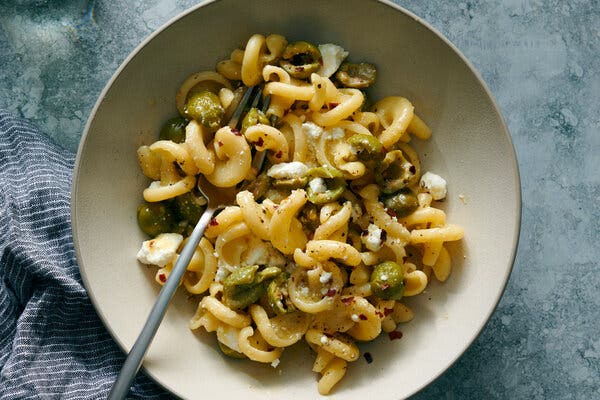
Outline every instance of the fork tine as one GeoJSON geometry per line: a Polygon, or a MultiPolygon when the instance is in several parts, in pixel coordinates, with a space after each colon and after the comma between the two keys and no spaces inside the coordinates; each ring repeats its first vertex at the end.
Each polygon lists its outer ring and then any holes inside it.
{"type": "Polygon", "coordinates": [[[234,130],[237,126],[241,117],[241,116],[249,102],[250,97],[256,86],[252,86],[247,89],[244,94],[232,116],[229,122],[228,126],[234,130]]]}

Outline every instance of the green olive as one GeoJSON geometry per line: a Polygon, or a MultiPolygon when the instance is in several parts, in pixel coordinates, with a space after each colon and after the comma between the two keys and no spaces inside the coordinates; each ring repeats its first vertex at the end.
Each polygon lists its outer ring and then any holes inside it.
{"type": "Polygon", "coordinates": [[[268,125],[270,124],[269,120],[264,113],[260,110],[256,108],[251,108],[246,114],[242,121],[241,128],[241,132],[243,133],[250,127],[259,124],[264,124],[268,125]]]}
{"type": "Polygon", "coordinates": [[[203,90],[193,94],[189,97],[185,106],[185,110],[186,116],[194,119],[206,127],[213,130],[219,127],[224,114],[224,110],[217,95],[207,90],[203,90]]]}
{"type": "Polygon", "coordinates": [[[348,143],[357,150],[357,156],[360,160],[367,161],[372,161],[381,160],[383,157],[383,147],[380,141],[375,137],[371,135],[365,134],[355,134],[348,139],[348,143]]]}
{"type": "Polygon", "coordinates": [[[282,58],[279,63],[281,67],[293,77],[300,79],[306,79],[313,73],[320,69],[322,62],[322,56],[318,48],[313,44],[303,41],[298,41],[300,42],[289,43],[284,50],[282,54],[282,58]]]}
{"type": "Polygon", "coordinates": [[[400,300],[403,295],[405,287],[404,282],[404,269],[397,263],[389,261],[376,265],[371,275],[370,284],[373,294],[378,297],[385,300],[400,300]]]}
{"type": "Polygon", "coordinates": [[[160,202],[144,202],[137,207],[137,219],[139,227],[148,235],[154,237],[162,233],[171,232],[175,225],[175,216],[172,210],[166,203],[160,202]]]}
{"type": "Polygon", "coordinates": [[[294,177],[296,178],[282,179],[277,179],[272,181],[273,187],[279,189],[285,189],[290,190],[297,189],[305,187],[308,181],[308,177],[294,177]]]}
{"type": "Polygon", "coordinates": [[[256,265],[239,267],[223,281],[223,303],[232,309],[237,310],[242,309],[258,301],[265,291],[265,284],[268,280],[272,279],[282,272],[278,267],[268,267],[257,273],[260,266],[256,265]]]}
{"type": "Polygon", "coordinates": [[[238,359],[242,359],[247,358],[244,354],[236,351],[227,346],[219,341],[217,341],[218,343],[219,348],[223,354],[229,357],[238,359]]]}
{"type": "Polygon", "coordinates": [[[419,206],[417,198],[413,191],[410,188],[406,187],[401,189],[395,193],[390,195],[386,195],[381,198],[382,202],[386,208],[392,210],[399,217],[405,217],[413,213],[419,206]]]}
{"type": "Polygon", "coordinates": [[[343,174],[340,170],[328,165],[324,165],[319,167],[315,167],[308,170],[307,175],[311,177],[318,178],[330,179],[337,178],[343,178],[343,174]]]}
{"type": "Polygon", "coordinates": [[[268,303],[272,310],[278,315],[289,313],[295,311],[296,309],[289,297],[287,290],[287,280],[290,274],[284,273],[278,276],[277,278],[270,282],[267,288],[267,297],[268,303]]]}
{"type": "Polygon", "coordinates": [[[389,152],[388,152],[383,160],[375,169],[375,180],[381,188],[382,192],[387,194],[394,193],[408,185],[413,180],[416,171],[414,166],[406,160],[401,150],[394,150],[389,152]]]}
{"type": "Polygon", "coordinates": [[[335,77],[342,86],[353,88],[367,88],[376,82],[377,70],[373,64],[365,63],[343,63],[338,70],[335,77]]]}
{"type": "Polygon", "coordinates": [[[263,172],[254,179],[250,181],[245,181],[241,189],[250,191],[253,195],[255,200],[257,201],[263,198],[271,186],[271,178],[267,176],[266,172],[263,172]]]}
{"type": "Polygon", "coordinates": [[[159,140],[170,140],[176,143],[181,143],[185,141],[186,134],[185,129],[189,121],[185,118],[181,117],[175,117],[168,120],[163,126],[160,131],[159,136],[159,140]]]}
{"type": "Polygon", "coordinates": [[[327,190],[323,192],[315,192],[309,184],[306,190],[307,196],[309,201],[314,204],[325,204],[330,202],[335,201],[340,198],[346,188],[346,181],[342,178],[332,178],[330,179],[325,179],[325,185],[327,186],[327,190]]]}
{"type": "Polygon", "coordinates": [[[206,207],[207,201],[202,195],[196,194],[192,191],[190,191],[175,198],[175,202],[178,213],[181,218],[187,221],[191,224],[195,225],[204,211],[206,207]]]}

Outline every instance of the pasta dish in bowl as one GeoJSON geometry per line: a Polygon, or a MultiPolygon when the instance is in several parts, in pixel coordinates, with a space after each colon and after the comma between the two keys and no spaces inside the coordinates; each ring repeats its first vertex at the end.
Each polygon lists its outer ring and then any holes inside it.
{"type": "Polygon", "coordinates": [[[411,321],[413,312],[401,299],[422,294],[431,279],[447,280],[452,264],[444,243],[463,239],[463,228],[446,223],[446,213],[431,203],[447,197],[446,180],[429,171],[422,174],[419,156],[410,144],[412,136],[426,141],[432,133],[405,97],[387,96],[368,107],[363,89],[375,83],[376,67],[369,63],[347,63],[348,52],[334,43],[315,45],[305,41],[288,42],[281,34],[253,34],[243,49],[235,49],[229,59],[217,63],[216,71],[201,71],[188,76],[177,93],[177,107],[181,116],[170,119],[161,130],[161,139],[137,149],[141,170],[153,182],[143,192],[144,202],[138,208],[138,224],[152,238],[143,242],[137,257],[141,263],[158,267],[155,281],[164,285],[189,231],[197,222],[207,199],[193,190],[199,173],[216,187],[237,189],[236,204],[223,209],[210,223],[182,282],[187,293],[199,296],[197,309],[189,327],[215,333],[223,354],[269,364],[276,368],[285,349],[303,339],[317,352],[312,370],[322,374],[318,384],[319,394],[327,394],[346,372],[347,363],[358,360],[360,352],[355,342],[373,341],[383,332],[394,334],[398,323],[411,321]],[[231,113],[243,91],[262,83],[269,102],[263,110],[248,108],[239,129],[223,126],[224,114],[231,113]],[[268,161],[263,171],[252,167],[252,153],[268,151],[268,161]],[[407,259],[410,252],[420,255],[414,263],[407,259]]]}
{"type": "MultiPolygon", "coordinates": [[[[498,239],[484,223],[501,183],[515,187],[519,175],[489,179],[498,156],[478,156],[491,140],[510,158],[512,149],[505,128],[484,86],[452,48],[429,30],[427,53],[421,58],[417,46],[405,45],[401,51],[414,57],[415,67],[396,68],[388,55],[381,57],[369,47],[370,40],[357,38],[346,28],[333,27],[317,36],[276,22],[275,12],[250,31],[239,28],[226,35],[233,40],[206,47],[200,59],[187,55],[165,73],[147,66],[146,61],[163,51],[186,54],[172,39],[196,30],[193,18],[220,12],[226,0],[201,7],[174,22],[137,51],[122,67],[98,104],[81,147],[74,187],[74,229],[84,281],[100,314],[117,341],[127,350],[135,339],[160,285],[165,283],[181,248],[207,203],[195,186],[200,176],[216,187],[236,191],[235,202],[215,215],[198,246],[144,365],[151,376],[181,397],[192,398],[198,390],[216,394],[220,386],[252,398],[314,397],[317,393],[361,397],[372,385],[402,380],[402,388],[388,389],[383,398],[406,397],[428,383],[460,355],[483,326],[503,290],[514,251],[518,191],[506,195],[501,215],[516,214],[516,219],[495,226],[509,238],[498,239]],[[244,111],[239,127],[226,125],[245,92],[260,88],[262,95],[244,111]],[[430,64],[432,54],[441,54],[453,78],[430,64]],[[90,230],[92,220],[105,245],[98,247],[90,230]],[[265,165],[253,166],[253,156],[266,153],[265,165]],[[464,110],[477,99],[479,116],[464,110]],[[101,194],[93,182],[112,183],[101,194]],[[114,112],[125,129],[105,116],[114,112]],[[487,263],[499,266],[497,270],[478,268],[487,263]],[[423,378],[410,365],[427,370],[423,378]],[[476,299],[482,300],[471,310],[466,306],[476,299]],[[117,148],[106,136],[121,142],[117,148]]],[[[401,28],[416,34],[425,27],[400,12],[401,28]]],[[[378,2],[370,10],[383,13],[389,6],[378,2]]],[[[393,43],[383,43],[380,49],[400,49],[393,43]]]]}

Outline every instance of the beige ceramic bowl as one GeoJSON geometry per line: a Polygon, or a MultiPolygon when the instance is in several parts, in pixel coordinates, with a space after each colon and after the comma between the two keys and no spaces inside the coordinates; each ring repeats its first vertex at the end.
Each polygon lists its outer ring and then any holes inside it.
{"type": "MultiPolygon", "coordinates": [[[[352,59],[370,61],[379,67],[379,80],[370,97],[376,99],[386,95],[402,95],[413,101],[419,114],[433,130],[433,139],[417,146],[425,169],[434,171],[448,180],[449,196],[443,205],[451,222],[465,227],[466,237],[460,244],[450,246],[455,259],[452,275],[445,284],[433,283],[426,293],[409,301],[415,312],[414,321],[402,326],[403,338],[392,342],[384,335],[376,342],[360,346],[362,352],[371,352],[374,362],[368,365],[363,358],[351,364],[346,376],[330,397],[348,399],[402,399],[421,389],[447,369],[467,348],[485,325],[501,296],[514,259],[520,223],[520,186],[513,145],[500,113],[489,92],[473,68],[451,44],[419,18],[390,3],[364,0],[316,1],[247,1],[221,0],[193,8],[155,33],[131,54],[107,85],[92,113],[80,146],[73,183],[72,210],[73,231],[82,277],[96,309],[117,343],[126,350],[130,349],[160,289],[153,280],[154,270],[137,264],[136,253],[144,237],[137,227],[135,211],[146,183],[135,158],[138,145],[156,140],[160,124],[176,113],[174,97],[181,80],[197,70],[211,69],[235,47],[243,45],[252,33],[280,33],[293,40],[305,39],[317,43],[337,43],[350,51],[352,59]]],[[[221,396],[243,399],[305,399],[317,397],[316,376],[311,370],[313,356],[303,344],[285,352],[277,372],[269,366],[222,357],[211,334],[192,334],[187,325],[196,307],[178,292],[143,364],[147,373],[171,392],[187,399],[221,396]]]]}

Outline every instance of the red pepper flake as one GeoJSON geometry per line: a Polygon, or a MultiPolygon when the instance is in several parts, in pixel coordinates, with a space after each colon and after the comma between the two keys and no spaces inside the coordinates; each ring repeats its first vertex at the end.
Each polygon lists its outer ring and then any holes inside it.
{"type": "Polygon", "coordinates": [[[368,319],[366,315],[362,314],[361,314],[357,317],[359,317],[359,319],[364,321],[368,319]]]}
{"type": "Polygon", "coordinates": [[[222,141],[218,141],[218,146],[221,147],[224,145],[222,141]]]}
{"type": "Polygon", "coordinates": [[[337,291],[336,289],[329,289],[326,294],[327,297],[332,297],[336,295],[337,291]]]}
{"type": "Polygon", "coordinates": [[[397,216],[397,215],[394,211],[390,209],[386,209],[386,213],[390,216],[394,218],[398,217],[397,216]]]}
{"type": "Polygon", "coordinates": [[[338,106],[341,103],[334,102],[330,102],[328,105],[330,109],[332,109],[338,106]]]}
{"type": "Polygon", "coordinates": [[[382,318],[380,319],[384,318],[384,314],[379,311],[375,311],[376,315],[380,318],[382,318]]]}
{"type": "Polygon", "coordinates": [[[321,59],[319,59],[318,62],[320,66],[323,66],[323,60],[321,59]]]}
{"type": "Polygon", "coordinates": [[[393,312],[393,308],[384,308],[384,316],[388,316],[389,315],[393,312]]]}
{"type": "Polygon", "coordinates": [[[341,298],[341,300],[344,304],[349,305],[347,304],[353,303],[351,302],[355,299],[354,298],[353,296],[347,296],[349,297],[345,297],[341,298]]]}
{"type": "Polygon", "coordinates": [[[389,339],[392,340],[401,339],[403,336],[402,332],[394,330],[388,333],[389,339]]]}
{"type": "Polygon", "coordinates": [[[275,155],[275,157],[279,159],[280,158],[282,157],[282,151],[278,151],[275,155]]]}
{"type": "Polygon", "coordinates": [[[154,247],[155,244],[155,240],[151,240],[148,245],[150,248],[154,247]]]}
{"type": "Polygon", "coordinates": [[[211,226],[215,226],[219,225],[218,220],[217,222],[216,218],[215,218],[211,219],[211,220],[209,224],[211,226]]]}
{"type": "Polygon", "coordinates": [[[387,150],[383,145],[381,151],[384,156],[387,152],[387,150]]]}
{"type": "Polygon", "coordinates": [[[387,290],[390,286],[391,285],[387,284],[383,283],[385,284],[381,284],[381,289],[383,290],[387,290]]]}
{"type": "Polygon", "coordinates": [[[237,136],[242,136],[241,132],[238,129],[234,128],[230,130],[233,131],[231,132],[237,136]]]}
{"type": "Polygon", "coordinates": [[[365,354],[364,352],[364,357],[367,363],[369,364],[373,362],[373,358],[371,354],[372,353],[367,352],[365,354]]]}
{"type": "Polygon", "coordinates": [[[296,72],[300,72],[304,71],[304,67],[302,66],[295,66],[295,70],[296,72]]]}
{"type": "Polygon", "coordinates": [[[259,137],[259,138],[256,143],[256,144],[258,147],[262,147],[264,145],[264,141],[262,137],[259,137]]]}
{"type": "Polygon", "coordinates": [[[162,274],[159,274],[158,279],[159,277],[160,282],[165,283],[166,281],[166,275],[164,273],[160,273],[162,274]]]}

